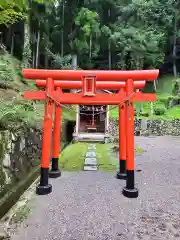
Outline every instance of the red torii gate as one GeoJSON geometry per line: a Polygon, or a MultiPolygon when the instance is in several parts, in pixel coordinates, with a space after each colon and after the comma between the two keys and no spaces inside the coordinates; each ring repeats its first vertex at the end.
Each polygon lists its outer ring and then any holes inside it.
{"type": "Polygon", "coordinates": [[[40,182],[36,189],[36,193],[40,195],[49,194],[52,190],[52,186],[48,183],[48,178],[51,177],[55,178],[61,176],[61,172],[58,166],[58,159],[60,151],[61,110],[61,104],[75,104],[98,105],[119,105],[119,171],[117,174],[117,179],[126,179],[126,186],[123,190],[123,195],[130,198],[134,198],[138,197],[138,190],[135,186],[134,179],[134,101],[156,101],[156,94],[144,94],[140,92],[136,92],[136,89],[142,89],[145,85],[146,81],[151,81],[156,80],[159,74],[159,70],[143,70],[121,71],[105,71],[69,70],[50,70],[28,69],[24,69],[23,74],[26,79],[36,80],[36,85],[40,87],[45,87],[45,91],[27,92],[24,93],[24,98],[28,99],[45,100],[44,127],[42,149],[41,171],[40,182]],[[49,168],[51,148],[53,117],[53,107],[55,105],[54,133],[53,140],[52,163],[51,171],[49,173],[49,168]],[[100,93],[96,93],[96,89],[104,89],[119,90],[118,93],[110,94],[100,93]],[[82,89],[82,93],[63,93],[62,88],[77,89],[82,89]]]}

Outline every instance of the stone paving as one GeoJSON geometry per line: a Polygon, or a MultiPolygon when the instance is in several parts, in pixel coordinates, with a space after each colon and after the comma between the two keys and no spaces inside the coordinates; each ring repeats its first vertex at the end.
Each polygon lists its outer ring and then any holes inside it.
{"type": "Polygon", "coordinates": [[[180,148],[180,137],[155,137],[151,138],[145,137],[136,137],[136,145],[146,151],[136,156],[135,162],[136,170],[141,170],[136,172],[135,179],[136,185],[139,190],[139,197],[136,199],[129,199],[124,197],[121,192],[125,185],[125,181],[116,179],[115,174],[98,171],[63,172],[61,178],[49,180],[52,184],[53,190],[51,194],[44,196],[38,196],[34,194],[30,202],[28,203],[32,210],[32,213],[28,217],[18,228],[11,231],[11,240],[180,240],[180,148]]]}
{"type": "Polygon", "coordinates": [[[97,171],[98,169],[96,155],[96,144],[88,144],[88,152],[86,154],[84,167],[84,171],[97,171]]]}

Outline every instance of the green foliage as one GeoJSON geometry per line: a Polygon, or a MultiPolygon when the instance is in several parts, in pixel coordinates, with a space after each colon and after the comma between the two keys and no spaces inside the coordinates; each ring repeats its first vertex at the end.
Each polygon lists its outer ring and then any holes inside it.
{"type": "MultiPolygon", "coordinates": [[[[20,0],[11,1],[5,0],[0,5],[2,12],[0,19],[0,24],[12,24],[28,16],[31,34],[30,38],[32,55],[31,63],[35,66],[36,58],[41,55],[38,66],[42,67],[51,66],[51,61],[47,60],[48,53],[47,48],[53,53],[57,55],[54,65],[58,62],[57,66],[62,65],[60,57],[75,53],[78,55],[79,64],[81,68],[93,68],[93,67],[105,69],[108,67],[117,69],[122,68],[128,69],[153,68],[159,68],[164,61],[164,56],[167,49],[167,43],[174,31],[174,22],[176,17],[177,24],[180,17],[179,10],[179,2],[172,0],[157,0],[155,5],[153,0],[143,1],[135,0],[131,1],[117,0],[108,0],[104,1],[100,0],[90,1],[73,1],[38,0],[34,1],[20,0]],[[30,2],[30,9],[28,9],[28,2],[30,2]],[[38,34],[40,34],[40,41],[38,41],[38,34]]],[[[173,33],[178,38],[180,32],[177,27],[177,33],[173,33]]],[[[69,65],[64,68],[70,68],[69,65]]],[[[28,57],[30,56],[28,51],[28,57]]]]}
{"type": "Polygon", "coordinates": [[[13,1],[9,0],[4,0],[6,1],[1,1],[0,6],[1,15],[0,16],[0,25],[3,24],[7,26],[10,24],[12,24],[24,18],[25,16],[23,12],[24,10],[24,1],[17,0],[13,1]]]}
{"type": "Polygon", "coordinates": [[[43,104],[42,107],[41,112],[37,111],[37,106],[33,106],[31,102],[18,102],[14,100],[12,102],[6,103],[1,103],[0,108],[0,123],[1,127],[6,128],[17,127],[20,125],[26,124],[30,125],[37,124],[36,120],[37,121],[40,118],[42,118],[43,110],[43,104]]]}
{"type": "Polygon", "coordinates": [[[149,112],[144,112],[140,114],[141,116],[145,117],[149,117],[149,112]]]}
{"type": "MultiPolygon", "coordinates": [[[[0,13],[1,11],[0,18],[0,25],[4,24],[4,25],[8,26],[17,22],[23,19],[25,19],[27,18],[27,14],[29,2],[29,0],[13,0],[15,1],[7,0],[2,0],[0,3],[0,13]]],[[[33,2],[36,2],[40,4],[47,4],[51,3],[51,4],[55,2],[55,0],[33,0],[33,2]]],[[[31,3],[31,0],[30,1],[31,3]]]]}
{"type": "Polygon", "coordinates": [[[180,105],[180,96],[174,96],[172,99],[172,106],[180,105]]]}
{"type": "Polygon", "coordinates": [[[75,23],[77,30],[77,36],[79,36],[72,41],[71,42],[71,47],[74,52],[78,52],[79,55],[89,54],[90,63],[91,65],[91,59],[95,57],[97,57],[98,51],[99,53],[100,47],[98,41],[97,41],[101,33],[100,28],[100,19],[98,13],[92,11],[87,8],[82,7],[78,13],[76,18],[75,19],[75,23]]]}
{"type": "MultiPolygon", "coordinates": [[[[116,47],[120,50],[121,61],[128,56],[129,58],[129,64],[126,68],[136,69],[143,68],[144,64],[149,65],[149,68],[154,67],[159,67],[163,63],[164,57],[164,48],[166,41],[166,32],[162,29],[162,25],[158,26],[158,20],[167,21],[167,17],[166,12],[168,12],[168,8],[167,5],[162,5],[161,1],[157,1],[156,6],[154,10],[154,1],[133,1],[132,3],[124,5],[120,10],[121,14],[118,20],[115,31],[111,37],[112,41],[116,47]],[[156,19],[152,13],[153,11],[155,11],[156,19]],[[162,13],[162,6],[164,10],[162,13]],[[154,26],[155,23],[156,29],[154,26]]],[[[166,25],[172,20],[172,15],[171,17],[166,25]]]]}
{"type": "Polygon", "coordinates": [[[57,69],[72,69],[71,63],[72,59],[71,55],[67,55],[63,57],[59,54],[53,54],[52,52],[48,51],[50,58],[51,56],[53,60],[52,61],[52,68],[57,69]]]}
{"type": "Polygon", "coordinates": [[[176,81],[173,87],[173,92],[172,90],[173,95],[178,95],[179,94],[179,90],[180,86],[179,87],[179,82],[176,81]]]}
{"type": "Polygon", "coordinates": [[[16,66],[18,63],[10,54],[6,53],[1,55],[0,56],[0,84],[1,88],[3,85],[4,87],[5,88],[12,85],[14,80],[17,75],[17,71],[16,66]]]}
{"type": "Polygon", "coordinates": [[[161,105],[157,106],[154,108],[154,111],[155,115],[164,115],[166,111],[166,110],[165,106],[161,105]]]}

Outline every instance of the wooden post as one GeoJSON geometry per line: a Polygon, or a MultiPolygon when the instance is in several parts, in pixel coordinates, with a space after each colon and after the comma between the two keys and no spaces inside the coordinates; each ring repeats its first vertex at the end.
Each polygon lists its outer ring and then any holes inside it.
{"type": "MultiPolygon", "coordinates": [[[[134,159],[134,107],[133,100],[131,100],[128,102],[126,119],[127,133],[127,146],[126,144],[127,150],[127,156],[126,165],[127,173],[126,186],[123,190],[123,195],[129,198],[137,198],[138,196],[138,189],[135,188],[134,179],[134,170],[135,166],[134,159]]],[[[134,83],[132,79],[128,79],[126,85],[126,91],[127,97],[131,97],[134,91],[134,83]]]]}
{"type": "MultiPolygon", "coordinates": [[[[52,125],[53,105],[53,101],[50,99],[46,98],[45,105],[44,124],[44,128],[42,146],[42,157],[41,166],[40,183],[37,187],[36,189],[36,193],[39,195],[44,195],[48,194],[52,192],[52,186],[48,183],[49,173],[49,169],[50,155],[51,149],[52,129],[52,125]]],[[[54,90],[54,84],[53,79],[49,78],[47,80],[46,92],[49,94],[54,90]]]]}
{"type": "MultiPolygon", "coordinates": [[[[119,105],[119,172],[117,172],[117,176],[116,174],[117,179],[126,179],[127,176],[126,171],[126,103],[122,104],[124,105],[119,105]]],[[[124,92],[125,92],[123,88],[119,92],[124,94],[124,92]]]]}
{"type": "MultiPolygon", "coordinates": [[[[61,134],[61,125],[62,107],[60,105],[55,103],[55,111],[54,128],[53,144],[52,161],[52,167],[50,172],[49,173],[49,177],[54,178],[60,177],[61,176],[61,172],[59,168],[59,160],[60,148],[60,144],[61,138],[60,140],[61,134]]],[[[62,92],[61,88],[58,87],[56,91],[58,92],[62,92]]]]}

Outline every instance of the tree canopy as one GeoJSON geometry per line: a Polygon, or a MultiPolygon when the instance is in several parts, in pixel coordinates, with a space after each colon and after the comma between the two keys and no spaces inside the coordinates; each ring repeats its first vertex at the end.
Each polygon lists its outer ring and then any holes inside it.
{"type": "MultiPolygon", "coordinates": [[[[31,54],[31,63],[33,67],[58,67],[57,61],[60,67],[63,57],[69,64],[71,56],[76,53],[79,67],[83,68],[112,69],[120,69],[161,68],[167,64],[170,69],[177,75],[179,58],[179,38],[180,34],[179,27],[180,9],[178,0],[125,0],[57,0],[59,1],[51,0],[47,1],[43,0],[17,0],[13,1],[9,0],[4,0],[0,5],[0,25],[5,33],[7,28],[16,29],[17,24],[21,22],[29,28],[29,38],[31,54]]],[[[8,45],[6,35],[3,44],[8,45]]],[[[24,27],[20,33],[24,35],[24,27]]],[[[14,31],[16,37],[18,31],[14,31]]],[[[15,36],[11,33],[11,38],[15,36]]],[[[13,44],[11,39],[10,44],[13,44]]]]}

